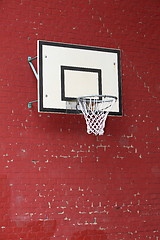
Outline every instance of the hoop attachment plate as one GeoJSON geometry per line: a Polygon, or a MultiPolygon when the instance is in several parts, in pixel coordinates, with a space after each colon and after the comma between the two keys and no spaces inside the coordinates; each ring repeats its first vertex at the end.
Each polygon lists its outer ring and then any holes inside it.
{"type": "Polygon", "coordinates": [[[104,134],[104,130],[105,124],[108,114],[110,111],[113,105],[117,100],[117,97],[113,96],[105,95],[92,95],[88,96],[82,96],[78,98],[77,99],[79,107],[83,114],[86,121],[87,129],[87,133],[90,134],[98,135],[102,135],[104,134]]]}

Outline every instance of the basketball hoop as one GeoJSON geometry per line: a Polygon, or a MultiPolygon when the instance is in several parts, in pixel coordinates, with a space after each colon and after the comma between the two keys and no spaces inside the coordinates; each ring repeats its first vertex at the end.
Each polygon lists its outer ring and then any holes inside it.
{"type": "Polygon", "coordinates": [[[93,95],[91,96],[84,96],[77,98],[79,108],[82,112],[86,121],[87,127],[87,133],[90,134],[99,135],[103,135],[104,133],[105,122],[110,111],[113,105],[117,100],[117,97],[113,96],[101,95],[93,95]]]}

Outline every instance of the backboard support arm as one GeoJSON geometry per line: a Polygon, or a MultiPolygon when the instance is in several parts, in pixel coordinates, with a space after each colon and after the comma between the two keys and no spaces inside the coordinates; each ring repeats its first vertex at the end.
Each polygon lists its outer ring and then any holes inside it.
{"type": "Polygon", "coordinates": [[[28,58],[28,62],[37,80],[38,80],[38,75],[34,66],[32,62],[33,60],[37,59],[37,56],[33,58],[29,57],[28,58]]]}
{"type": "MultiPolygon", "coordinates": [[[[28,58],[28,62],[37,80],[38,80],[38,75],[34,66],[32,62],[33,60],[37,59],[37,56],[33,58],[29,57],[28,58]]],[[[28,102],[28,108],[31,109],[32,108],[32,104],[36,102],[38,102],[38,100],[36,100],[34,101],[28,102]]]]}

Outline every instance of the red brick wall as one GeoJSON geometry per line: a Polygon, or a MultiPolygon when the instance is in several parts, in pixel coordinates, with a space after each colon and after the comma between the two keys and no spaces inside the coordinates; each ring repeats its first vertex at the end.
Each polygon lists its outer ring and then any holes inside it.
{"type": "Polygon", "coordinates": [[[160,89],[159,74],[159,28],[160,20],[159,15],[160,5],[159,0],[136,0],[132,1],[124,0],[33,0],[0,0],[0,40],[1,45],[0,68],[0,206],[0,240],[97,240],[160,239],[160,171],[159,106],[160,89]],[[36,43],[37,39],[52,41],[71,43],[121,49],[122,59],[123,99],[123,117],[108,117],[105,135],[97,137],[86,134],[85,122],[82,116],[47,114],[38,114],[36,102],[31,111],[27,107],[27,102],[37,99],[37,83],[27,61],[28,56],[36,57],[36,43]]]}

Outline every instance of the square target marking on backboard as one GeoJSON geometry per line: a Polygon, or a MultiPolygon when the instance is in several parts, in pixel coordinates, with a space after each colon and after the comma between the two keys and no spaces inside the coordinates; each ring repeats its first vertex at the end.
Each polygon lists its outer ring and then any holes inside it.
{"type": "Polygon", "coordinates": [[[122,115],[121,85],[120,62],[120,50],[88,46],[44,41],[38,41],[38,73],[39,77],[38,90],[38,108],[39,112],[71,113],[75,114],[79,113],[76,108],[76,101],[77,97],[89,95],[109,95],[116,96],[118,99],[109,115],[122,115]]]}
{"type": "Polygon", "coordinates": [[[97,95],[102,95],[102,90],[101,75],[101,71],[100,69],[82,68],[70,66],[61,66],[61,89],[62,91],[61,96],[63,101],[75,101],[77,97],[78,96],[82,96],[83,93],[84,95],[84,91],[83,87],[80,90],[78,86],[85,86],[87,87],[88,85],[88,89],[85,89],[85,90],[88,95],[92,95],[93,93],[93,88],[96,94],[97,93],[99,94],[97,95]],[[87,80],[87,85],[86,83],[87,80]],[[76,81],[76,85],[75,83],[76,81]]]}

